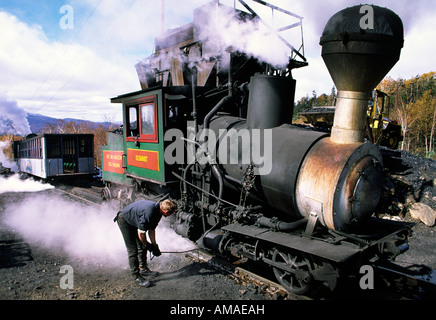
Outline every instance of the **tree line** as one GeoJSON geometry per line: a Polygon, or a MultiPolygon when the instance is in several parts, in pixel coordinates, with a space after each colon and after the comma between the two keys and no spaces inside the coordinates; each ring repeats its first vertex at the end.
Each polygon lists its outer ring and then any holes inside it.
{"type": "MultiPolygon", "coordinates": [[[[401,126],[404,139],[399,147],[402,150],[408,151],[418,155],[436,159],[435,138],[436,140],[436,72],[430,72],[407,79],[400,78],[395,80],[389,77],[382,80],[376,89],[384,92],[390,96],[386,102],[387,108],[384,112],[388,118],[395,121],[401,126]]],[[[294,107],[294,120],[299,119],[299,113],[316,106],[334,106],[336,98],[336,89],[333,87],[330,94],[322,94],[318,96],[314,90],[311,97],[308,95],[297,101],[294,107]]]]}

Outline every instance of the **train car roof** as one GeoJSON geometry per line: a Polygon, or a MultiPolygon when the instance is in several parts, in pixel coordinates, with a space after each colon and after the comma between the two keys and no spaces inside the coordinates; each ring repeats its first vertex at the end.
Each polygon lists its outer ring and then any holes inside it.
{"type": "Polygon", "coordinates": [[[61,134],[53,133],[49,133],[37,134],[34,133],[27,135],[24,140],[20,140],[22,141],[29,140],[37,138],[55,136],[94,136],[94,134],[90,133],[67,133],[61,134]]]}

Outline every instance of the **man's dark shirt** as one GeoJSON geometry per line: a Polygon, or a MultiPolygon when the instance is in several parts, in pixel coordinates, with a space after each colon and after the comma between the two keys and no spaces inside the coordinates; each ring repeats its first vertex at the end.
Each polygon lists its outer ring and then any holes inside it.
{"type": "Polygon", "coordinates": [[[140,200],[129,205],[124,208],[121,212],[122,217],[125,219],[128,224],[134,226],[138,229],[144,231],[151,230],[155,230],[162,216],[161,212],[160,214],[159,203],[154,202],[146,200],[140,200]]]}

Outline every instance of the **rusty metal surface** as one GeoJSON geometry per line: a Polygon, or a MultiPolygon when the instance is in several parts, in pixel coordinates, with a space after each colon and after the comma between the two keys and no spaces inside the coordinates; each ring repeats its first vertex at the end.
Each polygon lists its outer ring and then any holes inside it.
{"type": "MultiPolygon", "coordinates": [[[[297,182],[296,194],[297,206],[303,216],[308,217],[312,214],[316,214],[320,222],[327,227],[333,229],[340,229],[349,224],[349,203],[352,199],[360,180],[357,181],[358,169],[366,169],[368,164],[366,161],[372,161],[373,157],[382,167],[382,162],[380,153],[377,147],[371,144],[364,144],[360,143],[350,144],[335,144],[329,138],[320,140],[311,150],[303,163],[297,182]],[[370,157],[372,160],[364,160],[360,166],[355,165],[365,157],[370,157]]],[[[370,201],[369,205],[359,209],[359,215],[361,218],[371,214],[374,201],[370,201]]],[[[365,186],[363,193],[359,195],[359,199],[364,201],[368,197],[372,197],[371,192],[378,193],[378,190],[370,190],[365,186]]],[[[371,173],[376,175],[373,179],[377,180],[381,172],[371,173]]]]}
{"type": "Polygon", "coordinates": [[[346,91],[338,91],[338,97],[331,135],[331,140],[336,143],[342,143],[346,144],[349,143],[364,142],[365,132],[365,126],[366,114],[368,106],[368,101],[370,97],[369,93],[354,92],[346,91]]]}

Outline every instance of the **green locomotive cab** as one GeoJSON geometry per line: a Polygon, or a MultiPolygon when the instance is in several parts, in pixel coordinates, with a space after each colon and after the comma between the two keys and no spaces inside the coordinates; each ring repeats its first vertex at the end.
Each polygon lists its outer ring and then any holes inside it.
{"type": "Polygon", "coordinates": [[[165,87],[147,89],[122,95],[111,99],[111,103],[121,103],[123,112],[123,127],[107,133],[107,145],[102,148],[102,177],[106,187],[103,191],[103,198],[109,199],[119,195],[120,190],[126,192],[129,199],[132,187],[137,191],[158,185],[162,188],[176,181],[171,172],[176,163],[165,163],[165,147],[173,141],[165,141],[165,131],[177,127],[182,130],[179,124],[187,114],[186,109],[190,103],[186,93],[187,86],[173,88],[165,87]]]}

